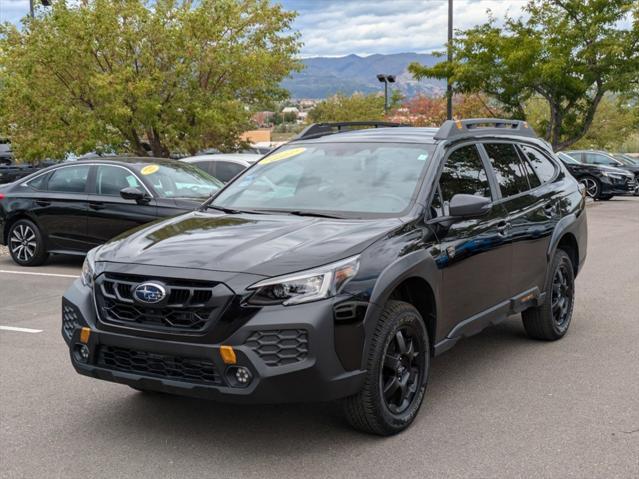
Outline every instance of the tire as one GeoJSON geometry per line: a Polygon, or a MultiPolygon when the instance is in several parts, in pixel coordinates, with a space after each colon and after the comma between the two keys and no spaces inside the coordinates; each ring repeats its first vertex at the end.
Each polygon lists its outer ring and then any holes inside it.
{"type": "Polygon", "coordinates": [[[601,192],[601,184],[599,180],[591,176],[586,176],[581,178],[580,182],[586,187],[586,195],[591,198],[595,200],[599,199],[601,192]]]}
{"type": "Polygon", "coordinates": [[[9,230],[7,245],[12,258],[19,266],[37,266],[42,264],[48,257],[42,233],[36,224],[29,220],[23,219],[14,223],[9,230]]]}
{"type": "Polygon", "coordinates": [[[534,339],[552,341],[560,339],[566,334],[571,322],[574,304],[574,271],[569,255],[563,250],[557,249],[550,266],[550,270],[545,287],[546,296],[544,302],[541,306],[528,309],[522,312],[522,317],[524,328],[528,336],[534,339]]]}
{"type": "Polygon", "coordinates": [[[610,200],[613,196],[614,195],[599,195],[598,199],[602,201],[606,201],[610,200]]]}
{"type": "Polygon", "coordinates": [[[422,404],[427,383],[430,364],[430,351],[428,334],[421,316],[415,307],[402,301],[389,300],[386,305],[375,328],[366,360],[366,373],[364,386],[359,393],[344,400],[344,411],[346,419],[354,428],[363,432],[386,436],[396,434],[407,428],[415,418],[422,404]],[[384,387],[388,388],[387,393],[383,392],[384,387]]]}

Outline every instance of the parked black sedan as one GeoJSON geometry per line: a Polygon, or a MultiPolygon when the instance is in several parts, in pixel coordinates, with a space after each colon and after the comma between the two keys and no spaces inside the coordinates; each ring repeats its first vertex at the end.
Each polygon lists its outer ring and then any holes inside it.
{"type": "Polygon", "coordinates": [[[587,195],[596,200],[608,200],[616,195],[632,195],[636,189],[636,181],[634,175],[629,172],[619,168],[598,164],[589,164],[581,163],[573,157],[563,152],[556,154],[567,167],[571,174],[578,180],[585,185],[587,195]]]}
{"type": "Polygon", "coordinates": [[[11,184],[0,187],[0,244],[6,244],[14,261],[22,266],[34,266],[43,263],[50,253],[83,254],[95,246],[101,244],[125,231],[158,218],[176,215],[194,209],[211,194],[222,187],[222,183],[194,166],[171,160],[151,158],[118,158],[95,159],[52,166],[11,184]]]}

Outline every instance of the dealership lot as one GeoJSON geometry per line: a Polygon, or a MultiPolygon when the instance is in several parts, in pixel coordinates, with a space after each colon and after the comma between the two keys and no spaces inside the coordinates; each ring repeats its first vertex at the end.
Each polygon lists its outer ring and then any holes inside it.
{"type": "Polygon", "coordinates": [[[639,231],[639,198],[616,198],[610,201],[589,204],[589,252],[586,266],[578,278],[575,310],[570,332],[561,342],[544,343],[527,340],[518,318],[459,343],[454,350],[435,359],[426,402],[414,425],[400,436],[384,439],[361,435],[346,426],[333,405],[236,406],[161,395],[143,395],[123,386],[77,376],[68,360],[68,352],[60,334],[59,297],[80,270],[81,259],[55,258],[42,268],[21,269],[0,253],[0,477],[375,477],[601,477],[636,477],[639,473],[639,231]]]}

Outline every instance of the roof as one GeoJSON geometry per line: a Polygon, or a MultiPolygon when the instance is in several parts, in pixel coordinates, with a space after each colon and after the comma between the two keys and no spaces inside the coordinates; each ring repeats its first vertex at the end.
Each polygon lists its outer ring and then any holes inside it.
{"type": "Polygon", "coordinates": [[[116,164],[140,165],[155,164],[166,165],[171,164],[175,164],[176,160],[166,158],[146,157],[118,156],[101,157],[97,156],[95,157],[85,158],[74,161],[64,162],[67,163],[93,163],[116,164]]]}
{"type": "Polygon", "coordinates": [[[311,138],[302,140],[306,142],[329,143],[338,141],[342,142],[354,142],[359,141],[374,142],[376,141],[385,142],[428,143],[434,143],[434,136],[438,130],[437,128],[415,127],[381,127],[379,128],[372,128],[344,131],[337,133],[325,135],[314,139],[311,138]]]}
{"type": "Polygon", "coordinates": [[[199,155],[180,159],[179,161],[190,163],[195,163],[205,161],[227,161],[238,162],[247,164],[251,164],[257,161],[264,156],[260,154],[242,153],[231,153],[227,154],[219,154],[199,155]]]}

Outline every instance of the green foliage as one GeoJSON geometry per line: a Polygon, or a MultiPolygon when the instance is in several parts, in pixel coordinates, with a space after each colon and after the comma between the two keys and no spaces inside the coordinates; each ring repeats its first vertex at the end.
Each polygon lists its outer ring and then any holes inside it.
{"type": "Polygon", "coordinates": [[[155,155],[167,156],[170,151],[195,151],[207,145],[227,149],[237,146],[239,133],[250,126],[250,110],[255,105],[281,100],[288,94],[277,86],[291,71],[301,67],[295,57],[299,49],[298,35],[289,31],[294,14],[266,0],[111,0],[56,0],[51,8],[32,20],[26,20],[22,31],[9,24],[0,26],[0,129],[9,133],[18,156],[25,158],[59,157],[68,151],[83,152],[103,146],[144,154],[143,142],[149,143],[155,155]]]}
{"type": "MultiPolygon", "coordinates": [[[[314,122],[328,122],[381,120],[385,117],[384,106],[384,99],[383,95],[375,94],[365,95],[360,93],[356,93],[351,96],[346,96],[342,94],[335,95],[317,104],[308,114],[309,121],[314,122]]],[[[393,106],[402,98],[395,92],[393,96],[393,106]]]]}
{"type": "Polygon", "coordinates": [[[547,105],[547,115],[538,122],[539,131],[557,149],[566,148],[582,138],[591,126],[597,109],[606,92],[625,92],[637,87],[639,80],[639,3],[634,0],[530,0],[526,8],[529,16],[526,20],[506,18],[504,28],[497,26],[493,17],[486,23],[458,33],[453,45],[454,62],[441,62],[429,68],[418,64],[411,65],[410,70],[416,78],[432,77],[452,79],[455,91],[465,93],[484,92],[499,101],[508,114],[516,118],[526,118],[525,105],[533,98],[542,98],[547,105]],[[632,20],[630,28],[621,28],[619,23],[630,16],[632,20]]]}

